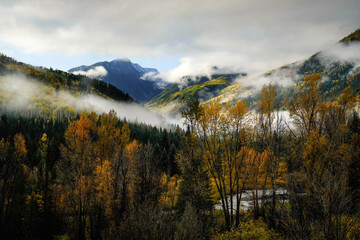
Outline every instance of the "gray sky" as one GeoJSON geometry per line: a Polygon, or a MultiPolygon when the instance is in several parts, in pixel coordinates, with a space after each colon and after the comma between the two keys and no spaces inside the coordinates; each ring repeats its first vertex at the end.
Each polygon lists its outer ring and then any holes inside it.
{"type": "Polygon", "coordinates": [[[17,59],[28,63],[65,70],[83,64],[91,64],[98,61],[127,57],[145,67],[155,67],[169,75],[175,76],[188,73],[206,71],[207,67],[214,65],[234,68],[248,72],[261,72],[288,63],[303,59],[320,50],[329,47],[342,38],[360,27],[360,0],[354,0],[300,0],[296,1],[288,0],[180,0],[118,0],[0,0],[0,51],[17,59]]]}

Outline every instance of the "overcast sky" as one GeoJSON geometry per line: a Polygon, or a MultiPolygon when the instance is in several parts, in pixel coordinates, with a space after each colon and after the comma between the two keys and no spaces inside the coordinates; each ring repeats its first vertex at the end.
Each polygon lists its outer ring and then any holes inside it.
{"type": "Polygon", "coordinates": [[[0,0],[0,51],[16,59],[27,63],[65,70],[79,65],[90,64],[100,61],[127,57],[145,67],[154,67],[163,72],[173,71],[190,72],[213,65],[234,67],[247,72],[261,72],[288,63],[303,59],[320,50],[329,47],[342,38],[360,27],[360,0],[300,0],[296,1],[288,0],[163,0],[45,0],[0,0]]]}

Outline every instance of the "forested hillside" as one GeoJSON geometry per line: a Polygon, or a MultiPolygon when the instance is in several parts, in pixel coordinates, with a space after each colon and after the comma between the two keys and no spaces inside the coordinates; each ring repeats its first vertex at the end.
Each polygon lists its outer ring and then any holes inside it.
{"type": "Polygon", "coordinates": [[[124,93],[113,86],[104,82],[82,76],[75,75],[58,70],[48,69],[40,67],[36,67],[22,63],[4,55],[0,55],[0,94],[1,108],[0,110],[7,113],[15,112],[30,116],[37,114],[41,114],[45,117],[51,116],[60,118],[64,116],[75,116],[79,109],[75,107],[78,97],[90,94],[112,100],[124,102],[133,102],[133,100],[129,95],[124,93]]]}
{"type": "Polygon", "coordinates": [[[19,62],[12,58],[2,54],[0,54],[0,76],[20,74],[31,77],[41,82],[49,85],[53,87],[57,90],[62,89],[67,89],[75,94],[90,93],[94,93],[111,98],[115,100],[122,101],[133,101],[129,95],[124,93],[110,84],[105,83],[101,81],[89,78],[84,76],[80,76],[68,73],[60,70],[56,70],[40,67],[36,67],[20,62],[19,62]]]}

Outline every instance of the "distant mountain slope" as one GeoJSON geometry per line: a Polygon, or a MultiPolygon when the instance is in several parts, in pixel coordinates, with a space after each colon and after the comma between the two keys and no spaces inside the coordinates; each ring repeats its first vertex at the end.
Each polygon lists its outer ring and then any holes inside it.
{"type": "Polygon", "coordinates": [[[204,102],[210,99],[219,95],[223,89],[233,84],[235,79],[245,76],[247,74],[224,74],[222,75],[212,75],[210,78],[206,76],[187,77],[183,77],[179,83],[175,83],[149,101],[145,106],[151,109],[164,113],[177,113],[184,109],[187,103],[193,99],[197,98],[204,102]]]}
{"type": "Polygon", "coordinates": [[[291,98],[295,91],[297,86],[301,84],[305,76],[314,73],[321,73],[322,77],[322,84],[320,88],[320,92],[323,99],[331,101],[336,100],[344,89],[349,85],[355,94],[360,94],[360,29],[345,37],[336,44],[328,49],[318,52],[305,60],[290,64],[271,70],[262,75],[249,79],[245,79],[223,90],[222,95],[217,96],[217,100],[224,102],[240,99],[245,99],[250,105],[254,106],[259,98],[259,93],[261,88],[264,83],[271,83],[276,86],[278,94],[277,104],[280,105],[285,98],[291,98]]]}
{"type": "Polygon", "coordinates": [[[340,40],[339,42],[343,43],[358,42],[360,41],[360,29],[359,29],[355,31],[349,35],[340,40]]]}
{"type": "Polygon", "coordinates": [[[264,84],[272,83],[276,87],[278,94],[277,103],[280,107],[284,107],[282,104],[286,98],[291,98],[295,92],[298,85],[302,84],[304,76],[314,73],[321,73],[323,82],[320,91],[324,100],[334,101],[338,98],[345,87],[350,86],[355,94],[360,94],[360,29],[344,38],[331,48],[316,53],[305,60],[285,65],[257,76],[246,76],[237,79],[237,81],[224,83],[220,81],[216,84],[216,92],[211,89],[206,89],[203,93],[199,91],[192,91],[192,88],[206,87],[206,83],[201,83],[197,86],[196,81],[192,83],[187,82],[187,88],[180,88],[178,84],[174,84],[152,99],[145,105],[151,109],[163,112],[179,112],[190,98],[198,97],[203,102],[214,101],[218,101],[222,103],[231,102],[237,100],[245,99],[250,106],[254,107],[260,96],[260,90],[264,84]]]}
{"type": "Polygon", "coordinates": [[[277,104],[281,106],[284,99],[291,98],[295,91],[297,86],[301,84],[305,76],[314,73],[321,73],[322,77],[322,84],[320,88],[320,92],[324,100],[335,101],[339,96],[345,87],[350,86],[355,94],[360,94],[360,68],[358,64],[350,60],[332,58],[328,58],[325,52],[319,52],[304,61],[294,63],[269,71],[262,75],[254,77],[251,79],[244,78],[243,80],[229,86],[223,90],[221,94],[210,100],[211,101],[217,100],[223,103],[231,101],[245,99],[250,106],[255,106],[260,96],[261,87],[265,84],[271,83],[276,86],[278,94],[277,104]]]}
{"type": "Polygon", "coordinates": [[[117,59],[110,62],[99,62],[89,66],[81,66],[74,68],[70,69],[69,72],[77,74],[81,74],[91,76],[98,79],[111,84],[123,91],[127,93],[131,96],[136,100],[142,103],[146,102],[159,93],[168,85],[160,79],[154,80],[156,81],[142,79],[143,75],[147,73],[156,74],[159,72],[153,68],[142,68],[139,64],[133,63],[128,59],[117,59]]]}

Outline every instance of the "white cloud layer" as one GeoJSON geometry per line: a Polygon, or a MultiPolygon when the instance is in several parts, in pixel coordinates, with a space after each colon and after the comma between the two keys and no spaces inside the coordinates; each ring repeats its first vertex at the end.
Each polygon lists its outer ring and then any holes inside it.
{"type": "Polygon", "coordinates": [[[83,75],[92,78],[101,79],[108,74],[107,70],[102,66],[96,66],[96,67],[87,71],[77,71],[73,72],[73,74],[78,75],[83,75]]]}
{"type": "Polygon", "coordinates": [[[333,44],[346,35],[360,27],[360,0],[275,0],[271,1],[259,0],[228,0],[224,1],[212,0],[152,0],[105,0],[101,1],[91,0],[2,0],[0,4],[0,43],[15,47],[26,53],[57,54],[65,54],[69,55],[84,54],[115,55],[132,58],[137,57],[166,58],[170,56],[178,56],[182,59],[179,67],[167,73],[167,79],[173,79],[187,70],[195,72],[216,65],[226,62],[237,68],[257,72],[265,71],[283,64],[299,60],[333,44]]]}
{"type": "Polygon", "coordinates": [[[355,66],[355,68],[360,66],[360,43],[353,43],[349,45],[337,44],[336,45],[321,52],[321,56],[319,56],[323,58],[323,61],[331,60],[334,61],[345,61],[352,62],[355,66]]]}

